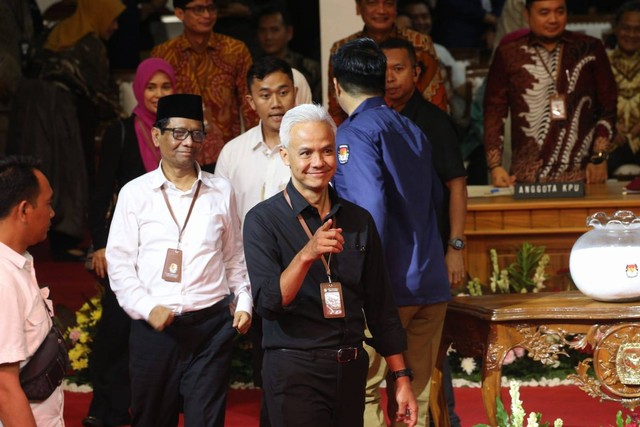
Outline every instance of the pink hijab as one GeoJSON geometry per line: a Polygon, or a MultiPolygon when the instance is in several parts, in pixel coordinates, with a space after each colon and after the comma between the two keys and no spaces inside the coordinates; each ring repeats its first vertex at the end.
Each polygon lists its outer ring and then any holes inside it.
{"type": "Polygon", "coordinates": [[[133,83],[133,91],[137,104],[133,111],[138,120],[134,123],[140,152],[144,166],[147,171],[155,170],[158,166],[160,157],[159,149],[153,146],[151,138],[151,129],[156,119],[156,114],[145,107],[144,100],[144,94],[146,86],[152,77],[158,72],[162,72],[168,76],[175,91],[175,72],[172,66],[164,60],[159,58],[150,58],[141,62],[137,68],[133,83]]]}

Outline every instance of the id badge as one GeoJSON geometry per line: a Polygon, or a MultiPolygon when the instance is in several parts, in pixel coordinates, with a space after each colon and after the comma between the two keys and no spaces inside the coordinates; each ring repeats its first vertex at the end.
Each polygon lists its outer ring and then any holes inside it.
{"type": "Polygon", "coordinates": [[[182,251],[179,249],[171,249],[167,249],[167,251],[163,270],[162,277],[165,281],[172,282],[181,282],[182,268],[182,251]]]}
{"type": "Polygon", "coordinates": [[[566,120],[567,116],[565,99],[564,95],[554,95],[550,97],[550,102],[551,120],[566,120]]]}
{"type": "Polygon", "coordinates": [[[321,294],[323,306],[323,313],[325,318],[345,318],[345,313],[341,283],[337,282],[327,283],[320,283],[321,294]]]}

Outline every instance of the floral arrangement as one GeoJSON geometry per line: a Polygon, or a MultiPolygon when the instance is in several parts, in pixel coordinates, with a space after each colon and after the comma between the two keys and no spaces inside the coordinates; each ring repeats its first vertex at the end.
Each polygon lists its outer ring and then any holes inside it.
{"type": "MultiPolygon", "coordinates": [[[[544,282],[549,278],[546,272],[546,268],[549,262],[549,257],[545,252],[545,247],[541,246],[537,246],[525,242],[516,253],[516,260],[504,269],[500,269],[497,252],[494,248],[490,250],[490,257],[492,264],[492,273],[489,288],[492,293],[524,293],[531,292],[535,293],[545,288],[544,282]]],[[[481,284],[478,278],[473,278],[468,284],[467,289],[471,295],[483,295],[483,290],[487,288],[481,284]]]]}
{"type": "MultiPolygon", "coordinates": [[[[479,295],[491,293],[536,293],[545,289],[545,283],[549,276],[546,270],[549,263],[549,257],[545,252],[545,246],[537,246],[526,242],[516,251],[515,260],[505,268],[501,268],[498,261],[498,255],[495,249],[490,249],[490,258],[492,265],[492,271],[489,286],[481,284],[478,278],[474,278],[468,282],[466,290],[471,295],[479,295]]],[[[544,378],[549,382],[555,382],[565,378],[569,373],[574,373],[576,364],[585,358],[588,354],[572,349],[566,349],[567,356],[550,366],[553,371],[547,366],[535,361],[528,357],[523,357],[528,354],[523,347],[516,347],[508,351],[503,361],[502,375],[508,378],[518,378],[527,381],[537,382],[544,378]]],[[[482,361],[478,358],[461,357],[454,351],[450,351],[448,357],[455,378],[459,379],[461,383],[476,382],[480,380],[479,368],[482,361]]]]}
{"type": "Polygon", "coordinates": [[[101,295],[97,295],[86,301],[82,306],[75,314],[75,324],[66,329],[64,336],[68,343],[69,349],[69,358],[74,374],[71,376],[70,381],[79,385],[90,383],[88,371],[89,356],[92,348],[93,338],[96,332],[98,323],[102,316],[101,295]]]}
{"type": "MultiPolygon", "coordinates": [[[[520,399],[520,382],[512,380],[509,384],[509,393],[511,397],[511,416],[507,413],[501,400],[498,397],[497,404],[496,418],[498,427],[524,427],[526,413],[523,407],[523,403],[520,399]]],[[[547,427],[551,424],[547,422],[542,422],[542,413],[531,412],[527,418],[526,427],[547,427]]],[[[553,427],[563,427],[563,421],[559,418],[553,422],[553,427]]],[[[474,427],[491,427],[484,424],[479,424],[474,427]]]]}

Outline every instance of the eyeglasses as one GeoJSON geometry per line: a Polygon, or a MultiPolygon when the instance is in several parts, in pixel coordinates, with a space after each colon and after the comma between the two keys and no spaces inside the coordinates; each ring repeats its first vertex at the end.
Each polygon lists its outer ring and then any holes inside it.
{"type": "Polygon", "coordinates": [[[191,10],[194,13],[199,16],[204,15],[205,11],[209,11],[209,14],[214,14],[217,10],[217,6],[213,4],[209,4],[211,5],[204,6],[200,5],[187,7],[186,5],[183,9],[187,10],[191,10]]]}
{"type": "Polygon", "coordinates": [[[197,143],[201,143],[204,141],[206,134],[203,130],[190,130],[183,128],[164,128],[160,130],[162,134],[166,131],[171,131],[172,135],[175,140],[181,141],[186,140],[191,134],[192,141],[197,143]]]}

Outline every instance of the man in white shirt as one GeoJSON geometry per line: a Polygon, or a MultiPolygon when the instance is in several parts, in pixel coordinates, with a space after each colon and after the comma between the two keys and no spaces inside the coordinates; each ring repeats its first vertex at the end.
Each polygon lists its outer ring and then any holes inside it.
{"type": "Polygon", "coordinates": [[[112,288],[124,310],[132,317],[131,346],[132,426],[176,426],[181,408],[189,426],[223,426],[233,338],[237,332],[246,334],[251,322],[252,303],[234,194],[228,180],[203,172],[195,160],[204,140],[202,101],[199,95],[179,94],[162,97],[158,103],[157,120],[152,130],[153,143],[160,149],[162,159],[159,168],[128,183],[120,191],[110,230],[106,251],[112,288]]]}
{"type": "Polygon", "coordinates": [[[235,192],[238,205],[238,211],[242,223],[247,212],[258,203],[276,194],[285,188],[290,178],[290,169],[281,161],[279,131],[282,118],[286,112],[295,106],[296,91],[291,68],[286,61],[275,57],[266,56],[257,60],[248,71],[247,84],[249,88],[249,94],[246,98],[252,109],[258,114],[260,121],[258,125],[232,140],[223,147],[216,166],[216,175],[229,179],[235,192]]]}
{"type": "MultiPolygon", "coordinates": [[[[217,161],[215,173],[230,180],[235,192],[242,224],[247,212],[258,203],[282,191],[290,180],[290,170],[283,162],[280,155],[280,141],[279,132],[282,116],[296,105],[296,92],[300,92],[295,86],[295,74],[289,64],[283,60],[269,55],[257,60],[248,71],[247,82],[249,93],[247,101],[260,118],[260,124],[235,138],[224,146],[217,161]]],[[[262,386],[262,377],[261,372],[263,355],[262,344],[262,319],[254,313],[254,323],[250,333],[253,352],[253,377],[255,386],[262,386]]],[[[269,426],[266,408],[263,402],[260,418],[260,426],[269,426]]]]}
{"type": "Polygon", "coordinates": [[[37,282],[32,258],[26,248],[45,240],[54,212],[51,206],[53,192],[47,179],[38,168],[35,161],[25,158],[8,157],[0,160],[0,301],[4,302],[0,314],[0,425],[28,427],[42,426],[49,427],[64,426],[63,413],[63,390],[59,386],[45,401],[29,402],[20,384],[19,378],[20,370],[33,355],[44,340],[52,325],[51,318],[45,305],[45,301],[51,310],[52,303],[47,299],[48,288],[40,289],[37,282]]]}

